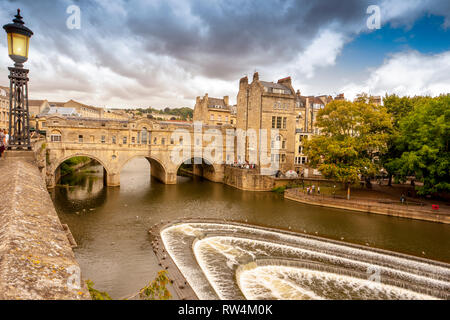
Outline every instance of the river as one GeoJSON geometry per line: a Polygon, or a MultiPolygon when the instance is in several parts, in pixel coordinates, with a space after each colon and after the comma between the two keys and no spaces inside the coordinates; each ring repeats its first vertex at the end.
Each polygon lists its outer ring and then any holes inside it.
{"type": "Polygon", "coordinates": [[[82,270],[83,279],[94,280],[96,289],[108,292],[113,298],[121,298],[133,294],[155,277],[160,268],[152,250],[148,229],[162,220],[167,221],[186,218],[203,218],[239,221],[261,226],[307,233],[324,237],[408,254],[450,263],[450,226],[436,223],[310,206],[283,199],[281,195],[270,193],[245,192],[217,183],[213,183],[197,177],[178,177],[178,185],[164,185],[150,177],[150,164],[144,158],[131,160],[121,172],[121,188],[103,188],[102,166],[93,166],[86,168],[89,172],[76,173],[63,179],[62,184],[70,184],[70,187],[57,187],[50,193],[62,223],[67,223],[78,245],[74,251],[82,270]]]}

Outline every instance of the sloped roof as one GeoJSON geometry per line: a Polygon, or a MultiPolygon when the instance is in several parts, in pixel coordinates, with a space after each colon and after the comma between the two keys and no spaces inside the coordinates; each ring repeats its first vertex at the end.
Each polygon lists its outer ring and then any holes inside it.
{"type": "Polygon", "coordinates": [[[48,110],[48,114],[53,114],[68,115],[72,115],[77,114],[77,112],[75,108],[57,107],[51,107],[49,111],[48,110]]]}
{"type": "Polygon", "coordinates": [[[215,98],[209,98],[208,96],[208,106],[226,106],[224,101],[223,99],[215,98]]]}
{"type": "Polygon", "coordinates": [[[291,90],[287,86],[277,83],[264,81],[260,81],[261,84],[265,87],[269,88],[273,88],[277,89],[286,90],[290,92],[291,90]]]}
{"type": "Polygon", "coordinates": [[[32,106],[40,106],[47,100],[29,100],[29,105],[32,106]]]}

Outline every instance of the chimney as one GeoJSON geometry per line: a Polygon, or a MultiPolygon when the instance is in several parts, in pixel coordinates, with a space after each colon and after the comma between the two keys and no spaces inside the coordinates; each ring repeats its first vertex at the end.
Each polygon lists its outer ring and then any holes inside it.
{"type": "Polygon", "coordinates": [[[278,84],[283,84],[291,86],[291,77],[288,77],[278,80],[278,84]]]}
{"type": "Polygon", "coordinates": [[[244,88],[248,86],[248,77],[246,76],[240,79],[240,88],[244,87],[244,88]]]}
{"type": "Polygon", "coordinates": [[[228,106],[229,104],[229,96],[224,96],[223,98],[225,106],[228,106]]]}
{"type": "Polygon", "coordinates": [[[259,73],[257,72],[255,72],[253,76],[253,81],[259,81],[259,73]]]}

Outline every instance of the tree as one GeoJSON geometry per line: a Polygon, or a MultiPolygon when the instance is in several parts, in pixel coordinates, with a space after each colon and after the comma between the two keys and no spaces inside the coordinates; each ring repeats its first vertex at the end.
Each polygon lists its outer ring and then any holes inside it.
{"type": "Polygon", "coordinates": [[[422,195],[450,191],[450,152],[449,148],[450,132],[450,94],[434,98],[427,97],[415,100],[413,110],[409,112],[406,116],[399,120],[398,131],[394,141],[397,149],[401,152],[399,156],[392,159],[388,164],[395,173],[403,180],[409,175],[414,175],[417,180],[423,182],[423,186],[417,186],[418,193],[422,195]]]}
{"type": "Polygon", "coordinates": [[[165,270],[163,270],[158,272],[157,278],[150,283],[145,287],[141,289],[139,294],[142,299],[149,300],[167,300],[172,297],[170,293],[166,287],[169,284],[170,280],[165,270]]]}
{"type": "MultiPolygon", "coordinates": [[[[153,281],[143,288],[138,292],[124,299],[127,300],[133,298],[139,295],[140,298],[146,300],[166,300],[171,299],[172,296],[166,286],[170,283],[174,283],[169,278],[166,270],[162,270],[158,272],[158,276],[153,281]]],[[[94,284],[91,280],[87,280],[86,283],[92,300],[112,300],[112,299],[107,292],[102,292],[93,288],[94,284]]]]}
{"type": "Polygon", "coordinates": [[[366,95],[362,95],[354,102],[336,100],[330,103],[323,109],[318,112],[316,124],[321,130],[321,135],[314,137],[305,143],[305,150],[311,165],[316,166],[326,178],[337,180],[347,187],[348,199],[350,199],[350,186],[362,177],[369,179],[379,172],[380,166],[379,156],[387,149],[388,134],[392,127],[390,117],[383,106],[378,106],[370,102],[366,95]]]}
{"type": "Polygon", "coordinates": [[[391,186],[392,182],[392,177],[395,176],[397,180],[401,178],[398,169],[398,162],[397,160],[401,155],[403,151],[399,147],[397,140],[399,136],[399,126],[400,120],[407,116],[414,108],[414,104],[424,97],[416,97],[412,98],[408,97],[400,97],[394,94],[390,95],[385,94],[384,105],[387,111],[390,115],[393,126],[387,144],[388,146],[387,151],[382,158],[383,167],[387,170],[389,177],[388,185],[391,186]]]}

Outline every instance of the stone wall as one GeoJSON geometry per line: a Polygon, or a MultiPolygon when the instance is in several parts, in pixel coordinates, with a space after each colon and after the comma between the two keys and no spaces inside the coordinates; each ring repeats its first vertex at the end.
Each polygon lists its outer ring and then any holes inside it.
{"type": "Polygon", "coordinates": [[[289,187],[305,185],[316,183],[333,183],[333,181],[317,178],[298,178],[294,179],[284,178],[276,178],[272,176],[260,175],[258,169],[250,170],[227,166],[224,166],[223,181],[224,184],[246,191],[271,191],[276,188],[288,186],[289,187]]]}
{"type": "Polygon", "coordinates": [[[36,299],[68,299],[72,300],[89,299],[89,294],[84,286],[78,287],[77,284],[82,284],[80,269],[73,252],[66,233],[61,224],[47,190],[43,179],[34,159],[34,153],[25,151],[6,154],[6,159],[0,159],[0,183],[2,190],[0,197],[0,300],[11,299],[19,300],[36,299]]]}

